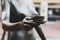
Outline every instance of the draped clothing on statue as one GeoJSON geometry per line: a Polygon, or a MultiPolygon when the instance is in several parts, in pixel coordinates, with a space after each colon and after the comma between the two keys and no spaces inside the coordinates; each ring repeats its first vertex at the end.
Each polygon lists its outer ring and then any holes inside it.
{"type": "MultiPolygon", "coordinates": [[[[21,13],[27,16],[26,17],[30,17],[33,16],[33,14],[39,14],[36,11],[34,7],[32,0],[5,0],[6,1],[2,0],[2,4],[4,6],[2,11],[2,21],[3,23],[9,23],[11,21],[13,22],[14,20],[18,20],[17,22],[19,21],[18,19],[15,19],[15,17],[18,17],[21,18],[21,16],[20,17],[15,15],[19,15],[21,13]],[[16,9],[18,13],[16,13],[14,14],[14,13],[12,14],[12,12],[11,12],[11,5],[9,4],[9,2],[12,3],[16,9]],[[9,2],[8,1],[9,1],[9,2]],[[3,4],[4,4],[4,5],[3,4]]],[[[20,31],[12,32],[12,37],[11,40],[25,40],[26,39],[26,40],[33,40],[33,35],[32,35],[33,34],[33,31],[32,30],[28,33],[25,31],[24,30],[20,30],[20,31]],[[21,32],[23,34],[21,37],[21,32]],[[15,39],[13,39],[15,37],[15,39]],[[27,37],[28,39],[26,39],[27,37]],[[23,36],[23,35],[25,35],[23,36]],[[16,36],[18,36],[16,37],[16,36]],[[17,37],[19,37],[17,38],[17,37]]],[[[20,21],[21,21],[21,20],[20,21]]],[[[22,20],[23,21],[23,20],[22,20]]]]}

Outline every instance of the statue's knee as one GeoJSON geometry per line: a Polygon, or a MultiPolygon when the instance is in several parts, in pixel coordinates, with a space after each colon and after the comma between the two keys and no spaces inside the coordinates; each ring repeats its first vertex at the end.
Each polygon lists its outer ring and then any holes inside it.
{"type": "Polygon", "coordinates": [[[18,37],[23,38],[24,38],[26,34],[25,31],[17,31],[16,34],[18,37]]]}
{"type": "Polygon", "coordinates": [[[26,34],[26,32],[22,30],[21,30],[14,32],[12,38],[12,40],[14,39],[15,40],[25,40],[26,34]]]}

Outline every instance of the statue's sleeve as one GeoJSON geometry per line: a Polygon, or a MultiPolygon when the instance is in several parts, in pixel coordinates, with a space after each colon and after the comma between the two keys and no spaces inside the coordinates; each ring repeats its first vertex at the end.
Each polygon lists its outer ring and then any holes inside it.
{"type": "Polygon", "coordinates": [[[7,0],[4,1],[4,0],[2,0],[2,7],[4,7],[2,11],[2,22],[6,21],[5,22],[8,22],[9,21],[9,16],[10,16],[10,6],[7,0]],[[4,6],[3,5],[4,5],[4,6]]]}

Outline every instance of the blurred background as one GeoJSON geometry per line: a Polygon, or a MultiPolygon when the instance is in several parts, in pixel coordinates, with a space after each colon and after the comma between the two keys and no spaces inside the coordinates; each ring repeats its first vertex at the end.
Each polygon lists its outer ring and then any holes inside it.
{"type": "MultiPolygon", "coordinates": [[[[45,24],[41,24],[40,27],[41,27],[43,32],[47,39],[48,40],[60,40],[60,0],[33,0],[36,11],[40,14],[42,14],[46,17],[44,18],[48,18],[45,20],[47,22],[45,24]],[[45,9],[41,8],[41,4],[44,5],[42,2],[44,1],[44,2],[48,4],[44,6],[45,9]],[[43,14],[41,11],[43,9],[43,10],[47,9],[46,13],[43,14]],[[48,6],[48,7],[47,8],[47,6],[48,6]],[[46,15],[45,16],[45,14],[46,14],[46,15]]],[[[3,32],[1,22],[1,0],[0,1],[0,40],[1,40],[1,37],[3,32]]],[[[34,35],[36,36],[36,40],[41,40],[35,30],[33,31],[35,32],[34,35]]],[[[5,40],[7,38],[7,34],[6,36],[5,40]]],[[[43,12],[45,12],[44,10],[43,12]]]]}

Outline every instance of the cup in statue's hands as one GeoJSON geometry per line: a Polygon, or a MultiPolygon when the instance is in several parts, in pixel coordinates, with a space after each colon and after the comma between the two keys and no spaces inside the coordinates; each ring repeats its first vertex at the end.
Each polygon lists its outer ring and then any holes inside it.
{"type": "Polygon", "coordinates": [[[37,23],[39,25],[44,23],[44,18],[46,17],[42,16],[37,15],[37,16],[32,17],[33,21],[37,23]]]}

